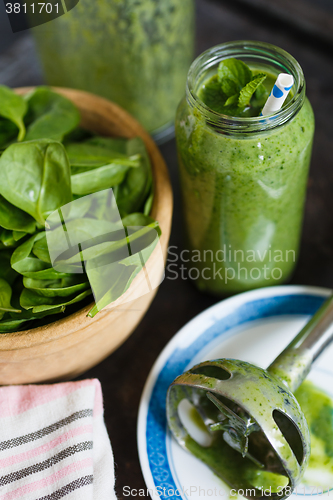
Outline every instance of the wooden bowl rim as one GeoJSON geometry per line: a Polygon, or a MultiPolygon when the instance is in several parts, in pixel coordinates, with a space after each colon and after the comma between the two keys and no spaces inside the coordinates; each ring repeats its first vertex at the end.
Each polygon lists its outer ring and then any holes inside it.
{"type": "MultiPolygon", "coordinates": [[[[136,132],[126,137],[140,136],[144,141],[151,159],[153,171],[154,183],[156,188],[151,214],[157,221],[161,215],[167,215],[165,222],[165,228],[162,227],[161,243],[169,240],[173,206],[173,194],[167,167],[165,162],[157,146],[151,137],[136,119],[118,105],[104,98],[85,91],[59,87],[49,87],[56,92],[65,96],[74,102],[76,97],[84,102],[88,99],[93,100],[111,114],[117,113],[120,122],[124,124],[131,124],[130,132],[136,132]],[[159,199],[161,180],[165,188],[162,190],[163,200],[159,199]],[[168,214],[165,205],[169,205],[168,214]]],[[[141,271],[124,294],[114,302],[111,310],[103,310],[94,318],[89,318],[87,314],[94,303],[88,305],[66,317],[36,328],[14,332],[0,334],[0,351],[15,350],[23,349],[49,343],[68,336],[91,326],[92,322],[99,322],[104,320],[106,316],[117,310],[122,303],[124,298],[128,298],[135,284],[144,279],[145,274],[141,271]],[[64,325],[68,326],[67,331],[59,335],[64,325]],[[12,344],[15,339],[15,345],[12,344]]],[[[27,94],[38,87],[21,87],[12,89],[20,95],[27,94]]]]}

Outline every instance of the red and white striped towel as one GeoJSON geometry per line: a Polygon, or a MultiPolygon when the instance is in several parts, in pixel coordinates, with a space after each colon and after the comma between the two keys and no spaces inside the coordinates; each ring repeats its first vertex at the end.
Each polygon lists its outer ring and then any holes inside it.
{"type": "Polygon", "coordinates": [[[112,450],[103,417],[103,404],[101,387],[98,380],[86,380],[77,382],[50,385],[12,386],[0,388],[0,500],[7,500],[89,500],[111,500],[116,499],[114,491],[114,464],[112,450]]]}

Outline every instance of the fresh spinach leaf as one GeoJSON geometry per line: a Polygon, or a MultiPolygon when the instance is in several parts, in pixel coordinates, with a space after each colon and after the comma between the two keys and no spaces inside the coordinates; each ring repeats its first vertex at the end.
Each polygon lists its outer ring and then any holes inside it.
{"type": "Polygon", "coordinates": [[[92,133],[84,129],[79,126],[67,134],[66,135],[62,141],[64,145],[66,145],[73,142],[81,142],[86,141],[91,138],[94,137],[92,133]]]}
{"type": "Polygon", "coordinates": [[[5,119],[0,117],[0,155],[2,151],[3,150],[9,146],[11,142],[15,142],[17,138],[19,131],[18,127],[14,123],[7,119],[5,119]]]}
{"type": "Polygon", "coordinates": [[[14,282],[18,275],[14,269],[13,270],[10,263],[11,259],[12,251],[8,249],[5,249],[0,251],[0,278],[5,280],[6,281],[12,286],[14,282]]]}
{"type": "Polygon", "coordinates": [[[14,309],[11,305],[12,289],[8,282],[3,279],[0,279],[0,319],[2,319],[6,311],[7,312],[14,312],[19,313],[22,311],[20,310],[14,309]]]}
{"type": "Polygon", "coordinates": [[[9,249],[12,251],[20,245],[19,240],[27,236],[27,233],[17,233],[0,227],[0,249],[9,249]],[[18,238],[18,234],[23,235],[19,237],[18,238]]]}
{"type": "Polygon", "coordinates": [[[43,262],[48,263],[46,264],[51,264],[51,260],[50,257],[47,243],[46,234],[44,233],[40,233],[39,238],[34,240],[32,245],[29,245],[30,250],[29,254],[31,252],[39,259],[43,262]]]}
{"type": "Polygon", "coordinates": [[[133,213],[129,215],[128,215],[122,219],[122,222],[125,227],[134,226],[145,226],[152,225],[157,231],[161,231],[155,220],[149,216],[145,214],[141,213],[133,213]]]}
{"type": "Polygon", "coordinates": [[[8,202],[4,197],[0,195],[0,226],[6,229],[16,231],[21,231],[32,234],[36,231],[36,223],[34,219],[29,215],[25,212],[21,210],[14,205],[8,202]]]}
{"type": "MultiPolygon", "coordinates": [[[[14,250],[11,259],[11,267],[17,272],[21,274],[22,264],[23,266],[25,262],[28,266],[28,260],[40,260],[30,256],[35,242],[44,237],[45,233],[37,233],[31,237],[14,250]]],[[[44,263],[43,264],[42,268],[45,268],[44,263]]]]}
{"type": "Polygon", "coordinates": [[[71,143],[66,145],[66,149],[71,167],[87,167],[91,168],[95,167],[99,167],[112,164],[124,165],[130,167],[134,167],[138,166],[140,158],[138,154],[128,155],[122,154],[116,151],[111,151],[105,147],[95,145],[88,142],[82,143],[71,143]]]}
{"type": "Polygon", "coordinates": [[[67,273],[60,273],[51,267],[51,264],[44,262],[32,254],[34,244],[45,236],[45,233],[37,233],[19,246],[14,251],[11,258],[11,267],[18,273],[26,277],[34,279],[44,279],[49,280],[65,278],[71,276],[67,273]]]}
{"type": "Polygon", "coordinates": [[[107,137],[95,136],[86,141],[85,143],[88,144],[104,148],[111,152],[115,154],[126,155],[127,151],[127,144],[128,140],[123,138],[115,138],[107,137]]]}
{"type": "Polygon", "coordinates": [[[138,168],[130,169],[127,174],[124,181],[118,187],[116,194],[116,199],[119,210],[122,216],[135,212],[140,212],[143,208],[145,202],[150,192],[153,179],[150,159],[144,143],[141,138],[135,138],[128,141],[127,148],[127,153],[129,156],[140,155],[140,164],[138,168]]]}
{"type": "Polygon", "coordinates": [[[14,319],[8,318],[1,321],[0,322],[0,333],[7,333],[14,332],[18,331],[21,327],[29,321],[28,319],[14,319]]]}
{"type": "Polygon", "coordinates": [[[16,242],[17,242],[24,238],[24,237],[28,236],[28,233],[20,231],[13,231],[13,237],[16,242]]]}
{"type": "Polygon", "coordinates": [[[91,170],[85,170],[79,173],[75,173],[71,178],[72,192],[77,195],[85,195],[90,194],[110,188],[119,184],[124,180],[126,174],[130,167],[127,165],[121,165],[114,163],[91,170]]]}
{"type": "Polygon", "coordinates": [[[51,266],[47,267],[46,263],[43,263],[38,259],[31,258],[24,263],[17,264],[17,268],[21,270],[19,271],[23,276],[34,279],[47,280],[51,280],[58,279],[62,277],[68,277],[70,273],[61,273],[57,271],[51,266]]]}
{"type": "Polygon", "coordinates": [[[27,128],[26,141],[48,138],[58,141],[62,141],[65,135],[74,130],[78,125],[80,121],[80,114],[76,106],[69,100],[63,96],[54,92],[46,87],[39,87],[25,98],[29,108],[29,111],[26,118],[27,128]]]}
{"type": "Polygon", "coordinates": [[[153,204],[154,198],[153,184],[151,190],[151,191],[149,196],[146,201],[143,209],[143,213],[148,216],[151,212],[153,204]]]}
{"type": "Polygon", "coordinates": [[[5,333],[14,332],[22,329],[23,328],[31,328],[38,325],[38,321],[48,316],[53,315],[57,315],[65,311],[65,306],[58,306],[60,307],[44,312],[38,313],[34,313],[30,310],[23,310],[19,313],[6,313],[2,321],[0,321],[0,333],[5,333]]]}
{"type": "Polygon", "coordinates": [[[88,315],[92,318],[96,316],[96,314],[104,308],[110,305],[126,292],[135,277],[140,271],[141,269],[134,265],[132,266],[126,266],[122,265],[118,262],[108,265],[108,270],[112,276],[112,284],[102,279],[100,268],[87,266],[87,274],[93,290],[95,298],[95,306],[90,310],[88,315]]]}
{"type": "MultiPolygon", "coordinates": [[[[87,277],[85,277],[85,281],[78,282],[78,279],[73,279],[73,277],[57,280],[38,280],[24,277],[23,282],[25,288],[33,290],[34,292],[43,297],[68,297],[83,291],[89,289],[90,287],[87,277]]],[[[74,278],[76,278],[75,274],[74,278]]]]}
{"type": "Polygon", "coordinates": [[[105,241],[99,242],[99,239],[96,245],[90,246],[86,248],[81,252],[79,251],[64,261],[59,261],[59,265],[65,265],[80,264],[83,258],[85,262],[91,262],[91,265],[99,266],[103,260],[98,260],[104,256],[107,256],[105,260],[106,262],[110,263],[118,261],[128,255],[128,246],[139,244],[147,238],[149,242],[152,230],[159,231],[159,224],[155,221],[139,229],[134,233],[123,238],[112,241],[105,241]]]}
{"type": "Polygon", "coordinates": [[[17,247],[17,244],[13,237],[13,232],[2,228],[0,228],[0,241],[6,249],[7,248],[13,248],[17,247]]]}
{"type": "MultiPolygon", "coordinates": [[[[105,237],[103,235],[117,231],[122,228],[117,224],[115,224],[106,220],[98,220],[91,218],[83,218],[81,219],[70,220],[66,225],[66,232],[70,235],[70,239],[75,250],[79,253],[78,244],[79,243],[84,247],[89,244],[93,247],[95,238],[105,237]]],[[[52,246],[52,254],[55,256],[62,255],[65,251],[70,250],[67,246],[67,241],[65,247],[64,236],[64,230],[63,226],[58,226],[51,231],[47,236],[44,232],[39,239],[30,246],[30,251],[40,259],[47,263],[51,263],[48,246],[52,246]]],[[[79,256],[77,262],[81,263],[81,259],[79,256]]],[[[125,234],[123,230],[122,234],[125,234]]]]}
{"type": "Polygon", "coordinates": [[[23,119],[27,111],[27,104],[23,97],[20,96],[4,85],[0,85],[0,116],[8,119],[16,125],[19,129],[18,140],[21,141],[25,138],[26,131],[23,119]]]}
{"type": "MultiPolygon", "coordinates": [[[[106,282],[104,278],[104,274],[99,268],[92,265],[89,261],[86,268],[89,281],[94,292],[95,300],[95,306],[89,311],[89,316],[93,318],[101,310],[111,304],[127,291],[135,278],[143,268],[156,246],[158,239],[156,235],[148,245],[142,245],[137,248],[135,253],[118,262],[111,263],[112,268],[105,272],[112,272],[113,280],[111,284],[106,282]]],[[[143,214],[133,214],[132,221],[128,217],[128,222],[140,221],[147,223],[149,218],[138,217],[143,214]]]]}
{"type": "Polygon", "coordinates": [[[61,307],[63,308],[81,301],[92,293],[90,288],[78,294],[68,298],[68,301],[63,297],[47,297],[40,295],[34,291],[26,288],[21,292],[20,301],[21,307],[28,310],[32,310],[33,314],[46,312],[61,307]]]}
{"type": "Polygon", "coordinates": [[[7,148],[0,158],[0,194],[9,202],[29,214],[43,226],[48,215],[60,207],[72,201],[70,174],[70,168],[65,150],[62,144],[48,139],[40,139],[42,140],[14,144],[7,148]]]}

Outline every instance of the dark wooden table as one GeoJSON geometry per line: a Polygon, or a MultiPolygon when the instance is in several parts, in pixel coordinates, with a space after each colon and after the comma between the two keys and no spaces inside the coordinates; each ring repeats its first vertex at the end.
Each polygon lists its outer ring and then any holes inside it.
{"type": "MultiPolygon", "coordinates": [[[[333,122],[333,56],[331,48],[311,31],[299,26],[293,28],[292,23],[263,14],[236,1],[221,1],[198,0],[197,53],[221,42],[239,39],[256,39],[276,44],[293,54],[303,67],[307,83],[307,92],[315,111],[316,119],[316,132],[305,215],[301,254],[292,283],[333,287],[333,122]]],[[[124,498],[123,487],[145,488],[138,457],[136,439],[136,426],[138,407],[143,387],[149,372],[157,356],[174,334],[188,321],[206,308],[214,304],[218,299],[200,294],[187,280],[175,279],[167,270],[167,278],[162,285],[149,311],[137,329],[121,348],[98,366],[86,373],[85,377],[96,377],[102,382],[105,404],[105,418],[114,452],[116,467],[116,487],[118,498],[124,498]]],[[[42,80],[32,41],[27,35],[17,39],[14,45],[0,56],[0,82],[13,86],[39,84],[42,80]]],[[[174,190],[175,202],[173,229],[170,244],[180,248],[182,244],[181,213],[175,142],[172,141],[160,147],[169,167],[174,190]]]]}

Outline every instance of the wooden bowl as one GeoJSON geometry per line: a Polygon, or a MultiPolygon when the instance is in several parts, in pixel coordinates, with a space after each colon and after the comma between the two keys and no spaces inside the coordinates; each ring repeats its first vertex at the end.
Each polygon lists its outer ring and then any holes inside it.
{"type": "MultiPolygon", "coordinates": [[[[24,331],[0,335],[0,385],[56,381],[74,378],[95,365],[108,356],[124,342],[137,326],[148,309],[158,289],[145,293],[147,285],[144,272],[140,272],[124,295],[112,304],[112,309],[103,310],[92,319],[86,316],[90,309],[90,305],[69,316],[44,326],[24,331]],[[136,298],[140,293],[140,289],[145,294],[136,298]]],[[[104,99],[82,91],[60,88],[53,89],[70,99],[79,108],[82,117],[81,126],[93,132],[107,136],[116,136],[129,138],[139,136],[144,140],[152,162],[154,179],[155,193],[151,216],[159,221],[162,232],[160,240],[165,262],[170,234],[173,205],[172,190],[166,165],[155,143],[134,118],[118,106],[104,99]]],[[[149,259],[150,269],[162,275],[163,266],[155,251],[149,259]]],[[[32,88],[15,89],[20,94],[24,94],[32,90],[32,88]]]]}

